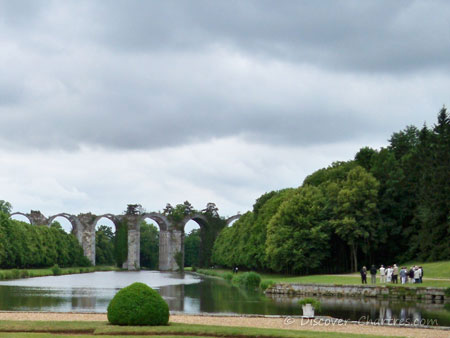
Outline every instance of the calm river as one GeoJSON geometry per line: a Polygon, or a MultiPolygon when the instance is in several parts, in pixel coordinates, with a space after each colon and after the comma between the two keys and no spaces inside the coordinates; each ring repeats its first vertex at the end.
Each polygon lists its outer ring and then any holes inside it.
{"type": "MultiPolygon", "coordinates": [[[[110,301],[118,290],[134,282],[144,282],[158,291],[168,303],[170,310],[192,314],[201,313],[267,314],[272,315],[301,315],[301,310],[296,304],[299,298],[285,297],[267,297],[261,293],[249,292],[233,286],[221,279],[188,274],[165,273],[154,271],[141,271],[137,272],[98,272],[83,274],[41,277],[6,281],[0,281],[0,310],[27,311],[82,312],[105,312],[110,301]]],[[[325,297],[320,299],[322,303],[322,309],[319,314],[347,320],[365,320],[394,319],[411,321],[416,320],[436,320],[439,325],[450,326],[443,304],[410,303],[386,300],[350,298],[325,297]]]]}

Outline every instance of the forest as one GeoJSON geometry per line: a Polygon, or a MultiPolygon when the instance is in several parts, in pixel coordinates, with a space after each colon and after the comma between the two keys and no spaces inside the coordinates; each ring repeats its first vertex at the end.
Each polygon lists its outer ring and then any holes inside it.
{"type": "Polygon", "coordinates": [[[415,259],[423,261],[445,260],[450,258],[450,124],[448,112],[444,106],[438,115],[436,124],[432,127],[424,126],[420,128],[409,126],[391,136],[388,146],[378,150],[365,147],[356,152],[353,160],[334,163],[309,175],[298,188],[289,188],[264,194],[256,200],[252,210],[245,214],[231,226],[222,231],[214,244],[212,262],[220,266],[295,274],[354,272],[363,265],[400,263],[415,259]]]}
{"type": "MultiPolygon", "coordinates": [[[[202,213],[209,221],[185,236],[185,266],[207,267],[214,265],[230,268],[237,266],[242,269],[297,274],[324,273],[338,273],[358,270],[362,265],[403,263],[411,260],[434,261],[450,259],[450,122],[447,110],[444,106],[439,112],[436,123],[431,127],[424,125],[421,129],[411,125],[392,135],[387,146],[381,149],[361,148],[352,160],[332,163],[329,167],[318,170],[305,178],[301,186],[265,193],[256,200],[251,211],[246,213],[230,227],[225,227],[226,220],[218,216],[216,205],[210,202],[204,210],[196,211],[188,201],[173,207],[168,204],[164,212],[175,224],[189,214],[202,213]]],[[[26,268],[30,267],[88,265],[89,263],[75,237],[65,232],[56,221],[49,227],[34,226],[8,218],[12,205],[2,200],[0,204],[0,268],[26,268]]],[[[103,225],[96,230],[96,265],[121,265],[127,257],[127,224],[119,224],[116,230],[103,225]]],[[[141,266],[150,269],[158,269],[159,231],[154,225],[143,222],[141,226],[141,266]]]]}

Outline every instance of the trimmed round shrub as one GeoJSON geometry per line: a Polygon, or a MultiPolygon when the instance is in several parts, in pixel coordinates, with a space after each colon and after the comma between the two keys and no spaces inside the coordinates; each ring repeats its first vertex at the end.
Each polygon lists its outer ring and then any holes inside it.
{"type": "Polygon", "coordinates": [[[133,325],[137,326],[144,325],[154,326],[159,325],[167,325],[169,318],[169,309],[167,304],[161,296],[154,290],[145,284],[136,282],[120,290],[114,297],[109,304],[107,310],[107,318],[110,323],[116,325],[133,325]]]}

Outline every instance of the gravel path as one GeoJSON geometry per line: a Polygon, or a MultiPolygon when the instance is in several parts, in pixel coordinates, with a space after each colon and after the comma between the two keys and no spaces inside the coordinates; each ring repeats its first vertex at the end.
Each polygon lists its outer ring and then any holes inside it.
{"type": "MultiPolygon", "coordinates": [[[[169,322],[181,323],[226,326],[249,327],[300,330],[323,331],[333,332],[367,334],[411,337],[450,338],[450,330],[409,328],[366,325],[353,324],[340,322],[333,325],[329,323],[315,324],[310,320],[298,318],[252,317],[225,316],[186,315],[176,314],[172,314],[169,322]]],[[[0,312],[0,320],[63,321],[107,321],[106,314],[59,313],[27,312],[0,312]]]]}

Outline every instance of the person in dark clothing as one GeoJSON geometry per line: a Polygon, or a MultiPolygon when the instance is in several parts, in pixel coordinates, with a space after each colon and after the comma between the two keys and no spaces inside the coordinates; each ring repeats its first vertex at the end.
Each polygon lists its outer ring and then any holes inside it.
{"type": "Polygon", "coordinates": [[[365,266],[364,265],[360,271],[361,275],[362,284],[367,284],[367,270],[365,266]]]}
{"type": "Polygon", "coordinates": [[[414,283],[414,270],[412,266],[411,269],[409,271],[409,276],[408,276],[410,280],[410,283],[414,283]]]}
{"type": "Polygon", "coordinates": [[[372,265],[370,270],[371,278],[371,284],[376,284],[376,278],[377,270],[375,266],[376,265],[372,265]]]}

